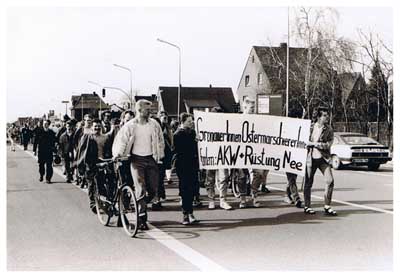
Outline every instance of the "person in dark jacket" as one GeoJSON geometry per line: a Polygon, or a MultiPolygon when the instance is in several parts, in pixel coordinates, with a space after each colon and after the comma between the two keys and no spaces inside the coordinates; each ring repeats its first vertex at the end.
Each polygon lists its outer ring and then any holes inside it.
{"type": "Polygon", "coordinates": [[[28,144],[30,140],[31,136],[31,132],[27,123],[25,123],[25,124],[21,131],[21,141],[24,147],[24,150],[27,150],[28,144]]]}
{"type": "Polygon", "coordinates": [[[73,170],[72,163],[74,160],[74,126],[71,121],[67,121],[65,126],[66,130],[60,137],[59,142],[59,148],[62,158],[63,156],[66,176],[66,181],[67,183],[71,183],[73,178],[73,170]]]}
{"type": "Polygon", "coordinates": [[[42,121],[40,121],[36,124],[38,125],[33,129],[33,152],[35,156],[37,155],[37,151],[38,139],[40,135],[43,130],[43,125],[42,121]]]}
{"type": "Polygon", "coordinates": [[[180,116],[181,127],[177,129],[173,137],[173,150],[176,156],[175,163],[176,170],[179,180],[179,190],[182,201],[183,219],[182,224],[186,225],[198,222],[193,214],[193,203],[194,197],[198,183],[198,172],[199,168],[198,159],[198,154],[196,134],[194,128],[193,115],[186,113],[182,113],[180,116]]]}
{"type": "Polygon", "coordinates": [[[46,120],[43,126],[43,130],[40,134],[38,138],[38,156],[39,172],[40,176],[39,181],[43,181],[43,177],[46,173],[46,182],[51,184],[51,180],[53,173],[53,169],[52,165],[53,159],[53,153],[55,150],[55,142],[56,138],[53,130],[49,129],[50,124],[50,120],[46,120]]]}

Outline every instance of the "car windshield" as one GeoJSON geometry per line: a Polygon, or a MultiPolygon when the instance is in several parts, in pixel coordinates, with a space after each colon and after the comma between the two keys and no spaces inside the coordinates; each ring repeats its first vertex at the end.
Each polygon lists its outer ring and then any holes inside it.
{"type": "Polygon", "coordinates": [[[345,143],[349,144],[350,145],[375,145],[379,144],[379,143],[371,138],[368,137],[363,135],[341,135],[341,137],[345,143]]]}

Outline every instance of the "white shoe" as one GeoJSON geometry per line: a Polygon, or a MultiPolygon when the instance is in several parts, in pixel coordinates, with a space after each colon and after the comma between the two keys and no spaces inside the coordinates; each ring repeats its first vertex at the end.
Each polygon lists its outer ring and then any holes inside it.
{"type": "Polygon", "coordinates": [[[242,196],[241,199],[239,206],[239,208],[246,208],[247,206],[246,201],[246,197],[244,196],[242,196]]]}
{"type": "Polygon", "coordinates": [[[208,209],[212,210],[215,209],[215,202],[213,201],[209,201],[208,208],[208,209]]]}
{"type": "Polygon", "coordinates": [[[189,223],[192,224],[200,222],[199,221],[199,220],[196,219],[193,214],[189,214],[189,223]]]}
{"type": "Polygon", "coordinates": [[[232,207],[223,199],[221,199],[220,202],[220,207],[223,209],[228,210],[232,210],[232,207]]]}
{"type": "Polygon", "coordinates": [[[261,205],[259,201],[258,201],[256,197],[254,197],[253,200],[253,206],[256,208],[260,207],[261,205]]]}

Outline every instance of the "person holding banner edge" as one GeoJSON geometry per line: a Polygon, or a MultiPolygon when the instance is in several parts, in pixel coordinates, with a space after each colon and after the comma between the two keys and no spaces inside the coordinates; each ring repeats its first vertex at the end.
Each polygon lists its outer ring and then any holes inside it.
{"type": "Polygon", "coordinates": [[[330,207],[334,185],[334,181],[330,164],[330,148],[334,139],[332,127],[328,123],[329,119],[328,110],[325,108],[319,108],[317,112],[317,122],[311,125],[310,140],[308,146],[307,165],[306,170],[304,192],[304,213],[309,214],[315,214],[315,211],[311,207],[311,190],[313,183],[315,174],[317,169],[321,171],[324,177],[326,184],[324,198],[325,203],[324,208],[325,214],[331,216],[335,216],[338,214],[330,207]]]}
{"type": "MultiPolygon", "coordinates": [[[[253,206],[257,208],[261,206],[261,205],[257,199],[257,195],[259,186],[264,182],[268,174],[269,170],[257,169],[251,169],[251,195],[253,206]]],[[[238,186],[239,184],[240,199],[239,208],[247,208],[246,192],[247,194],[246,172],[250,169],[239,169],[238,186]]],[[[248,97],[246,97],[243,102],[243,114],[255,114],[255,99],[248,97]]]]}
{"type": "MultiPolygon", "coordinates": [[[[208,208],[211,209],[215,209],[215,204],[214,200],[215,196],[215,185],[219,191],[220,201],[220,208],[227,210],[232,210],[232,207],[226,200],[228,186],[229,174],[229,169],[218,169],[216,170],[206,170],[206,184],[207,194],[209,199],[209,203],[208,208]],[[217,184],[216,182],[217,179],[217,184]]],[[[213,107],[210,112],[222,113],[224,111],[219,107],[213,107]]]]}

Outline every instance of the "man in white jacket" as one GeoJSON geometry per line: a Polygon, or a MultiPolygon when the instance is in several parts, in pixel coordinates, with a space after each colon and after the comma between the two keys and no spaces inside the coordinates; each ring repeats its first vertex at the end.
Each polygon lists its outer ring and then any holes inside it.
{"type": "Polygon", "coordinates": [[[162,131],[160,126],[156,120],[150,118],[150,109],[152,102],[145,100],[139,100],[136,104],[136,117],[125,124],[118,133],[114,141],[112,150],[114,158],[122,156],[131,155],[131,172],[134,183],[136,196],[138,201],[139,213],[139,229],[144,230],[148,229],[147,222],[147,217],[145,197],[147,191],[154,192],[157,198],[158,177],[159,176],[157,163],[164,157],[164,140],[162,131]]]}

